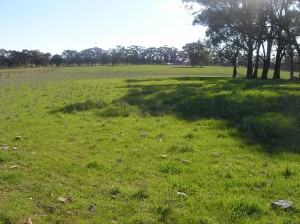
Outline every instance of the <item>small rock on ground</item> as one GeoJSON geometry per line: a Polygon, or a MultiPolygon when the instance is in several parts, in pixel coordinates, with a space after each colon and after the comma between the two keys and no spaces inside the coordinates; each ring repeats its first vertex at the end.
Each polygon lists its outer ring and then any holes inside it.
{"type": "Polygon", "coordinates": [[[89,206],[88,211],[93,212],[95,212],[96,208],[94,205],[90,205],[92,206],[89,206]]]}
{"type": "Polygon", "coordinates": [[[274,202],[272,203],[271,206],[273,209],[279,208],[281,207],[285,209],[283,210],[287,210],[286,211],[292,208],[292,206],[293,202],[282,200],[278,200],[280,201],[274,202]]]}
{"type": "Polygon", "coordinates": [[[26,224],[33,224],[33,223],[30,218],[26,218],[25,222],[23,223],[26,224]]]}

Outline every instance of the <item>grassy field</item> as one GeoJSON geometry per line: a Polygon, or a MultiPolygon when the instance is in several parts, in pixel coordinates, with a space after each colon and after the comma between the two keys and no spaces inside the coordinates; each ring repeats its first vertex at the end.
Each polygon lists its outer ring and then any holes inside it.
{"type": "Polygon", "coordinates": [[[27,217],[35,223],[211,223],[300,223],[300,82],[287,81],[230,79],[231,68],[177,68],[165,66],[127,66],[105,67],[48,69],[45,74],[19,75],[0,79],[0,223],[24,223],[27,217]],[[293,201],[293,208],[288,211],[271,208],[271,203],[280,200],[293,201]]]}

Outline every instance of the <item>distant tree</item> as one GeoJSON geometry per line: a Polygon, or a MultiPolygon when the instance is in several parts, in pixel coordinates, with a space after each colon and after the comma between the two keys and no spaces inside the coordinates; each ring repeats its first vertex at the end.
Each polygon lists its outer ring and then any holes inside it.
{"type": "Polygon", "coordinates": [[[61,66],[63,64],[64,60],[60,55],[56,54],[54,55],[53,55],[50,62],[53,66],[54,63],[56,66],[57,67],[61,66]]]}
{"type": "Polygon", "coordinates": [[[103,51],[100,56],[99,58],[99,62],[103,67],[103,65],[108,64],[110,63],[111,59],[110,55],[108,51],[103,51]]]}
{"type": "Polygon", "coordinates": [[[158,54],[157,52],[157,48],[153,47],[149,47],[151,48],[147,48],[144,53],[144,57],[146,61],[147,64],[155,64],[156,59],[158,54]]]}
{"type": "Polygon", "coordinates": [[[187,54],[189,58],[191,66],[193,67],[200,64],[201,66],[205,64],[207,64],[209,56],[209,51],[206,49],[205,44],[200,41],[197,42],[189,43],[182,47],[187,54]]]}
{"type": "Polygon", "coordinates": [[[141,63],[142,55],[143,49],[144,51],[143,47],[139,46],[133,45],[127,48],[126,49],[126,62],[129,63],[133,65],[141,63]]]}
{"type": "Polygon", "coordinates": [[[27,67],[32,64],[32,58],[31,51],[26,49],[25,49],[21,51],[22,55],[22,60],[25,67],[27,67]]]}
{"type": "Polygon", "coordinates": [[[2,69],[6,66],[7,62],[7,57],[6,59],[7,51],[4,49],[0,49],[0,68],[2,69]]]}
{"type": "Polygon", "coordinates": [[[38,67],[43,66],[47,66],[51,59],[51,54],[49,53],[45,53],[41,52],[38,50],[34,50],[30,51],[30,57],[33,59],[31,60],[32,66],[38,67]]]}
{"type": "Polygon", "coordinates": [[[126,51],[125,47],[119,45],[114,49],[110,49],[109,52],[112,66],[116,66],[114,65],[125,63],[126,59],[126,51]]]}
{"type": "Polygon", "coordinates": [[[64,51],[63,51],[61,55],[68,67],[69,66],[72,64],[75,64],[75,58],[78,52],[75,50],[66,50],[64,51]]]}

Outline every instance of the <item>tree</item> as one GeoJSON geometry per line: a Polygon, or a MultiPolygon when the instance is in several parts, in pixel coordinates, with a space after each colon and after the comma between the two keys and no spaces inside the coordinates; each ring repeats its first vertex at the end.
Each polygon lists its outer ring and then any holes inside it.
{"type": "Polygon", "coordinates": [[[191,66],[193,67],[200,64],[202,65],[208,63],[209,51],[207,51],[204,44],[200,41],[197,42],[189,43],[184,46],[183,45],[183,49],[187,54],[189,58],[191,66]]]}
{"type": "Polygon", "coordinates": [[[6,54],[7,56],[7,51],[4,49],[0,49],[0,68],[3,69],[6,65],[7,61],[6,54]]]}
{"type": "Polygon", "coordinates": [[[78,52],[75,50],[66,50],[64,51],[63,51],[61,55],[68,67],[69,65],[70,67],[70,65],[75,63],[75,58],[78,52]]]}
{"type": "Polygon", "coordinates": [[[108,51],[103,51],[101,55],[100,56],[99,61],[102,66],[105,64],[109,64],[109,63],[111,59],[111,58],[108,51]]]}
{"type": "Polygon", "coordinates": [[[51,64],[55,64],[56,66],[57,67],[58,67],[63,64],[64,60],[60,55],[56,54],[57,55],[53,55],[50,62],[51,64]]]}
{"type": "MultiPolygon", "coordinates": [[[[287,52],[290,48],[294,46],[299,56],[300,54],[300,47],[298,41],[300,34],[300,0],[294,0],[221,0],[217,1],[199,0],[183,0],[183,2],[193,2],[201,5],[201,10],[194,13],[194,24],[206,25],[208,28],[207,36],[211,39],[216,36],[221,37],[219,45],[228,43],[228,39],[237,35],[239,38],[241,53],[246,56],[247,62],[247,78],[257,77],[260,60],[263,60],[263,66],[262,79],[266,79],[270,66],[272,51],[275,50],[275,62],[273,78],[276,79],[280,78],[281,63],[287,52]],[[253,70],[253,61],[255,61],[255,65],[253,70]]],[[[229,43],[228,47],[237,47],[232,41],[232,45],[229,43]]]]}
{"type": "Polygon", "coordinates": [[[134,45],[131,46],[126,49],[126,54],[125,52],[126,58],[126,62],[132,64],[132,65],[139,64],[141,61],[142,53],[144,49],[142,47],[134,45]]]}

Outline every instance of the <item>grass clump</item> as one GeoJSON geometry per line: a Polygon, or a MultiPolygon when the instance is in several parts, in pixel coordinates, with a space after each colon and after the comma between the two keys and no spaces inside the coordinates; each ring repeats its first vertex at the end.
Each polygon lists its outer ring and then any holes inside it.
{"type": "Polygon", "coordinates": [[[242,201],[235,203],[231,208],[231,217],[234,219],[244,218],[245,217],[250,218],[254,216],[258,216],[262,214],[263,212],[262,210],[256,203],[252,202],[251,203],[249,202],[242,201]]]}
{"type": "Polygon", "coordinates": [[[174,175],[179,174],[183,172],[182,166],[175,162],[166,162],[161,165],[159,169],[162,173],[174,175]]]}
{"type": "Polygon", "coordinates": [[[170,152],[175,153],[190,153],[194,152],[194,146],[192,144],[184,143],[173,143],[171,147],[167,150],[170,152]]]}
{"type": "Polygon", "coordinates": [[[85,166],[89,169],[98,170],[98,171],[102,170],[104,166],[100,164],[96,161],[94,161],[89,163],[85,166]]]}
{"type": "Polygon", "coordinates": [[[135,199],[140,200],[148,199],[150,197],[149,193],[148,188],[147,186],[143,186],[139,188],[136,193],[135,193],[131,196],[135,199]]]}

